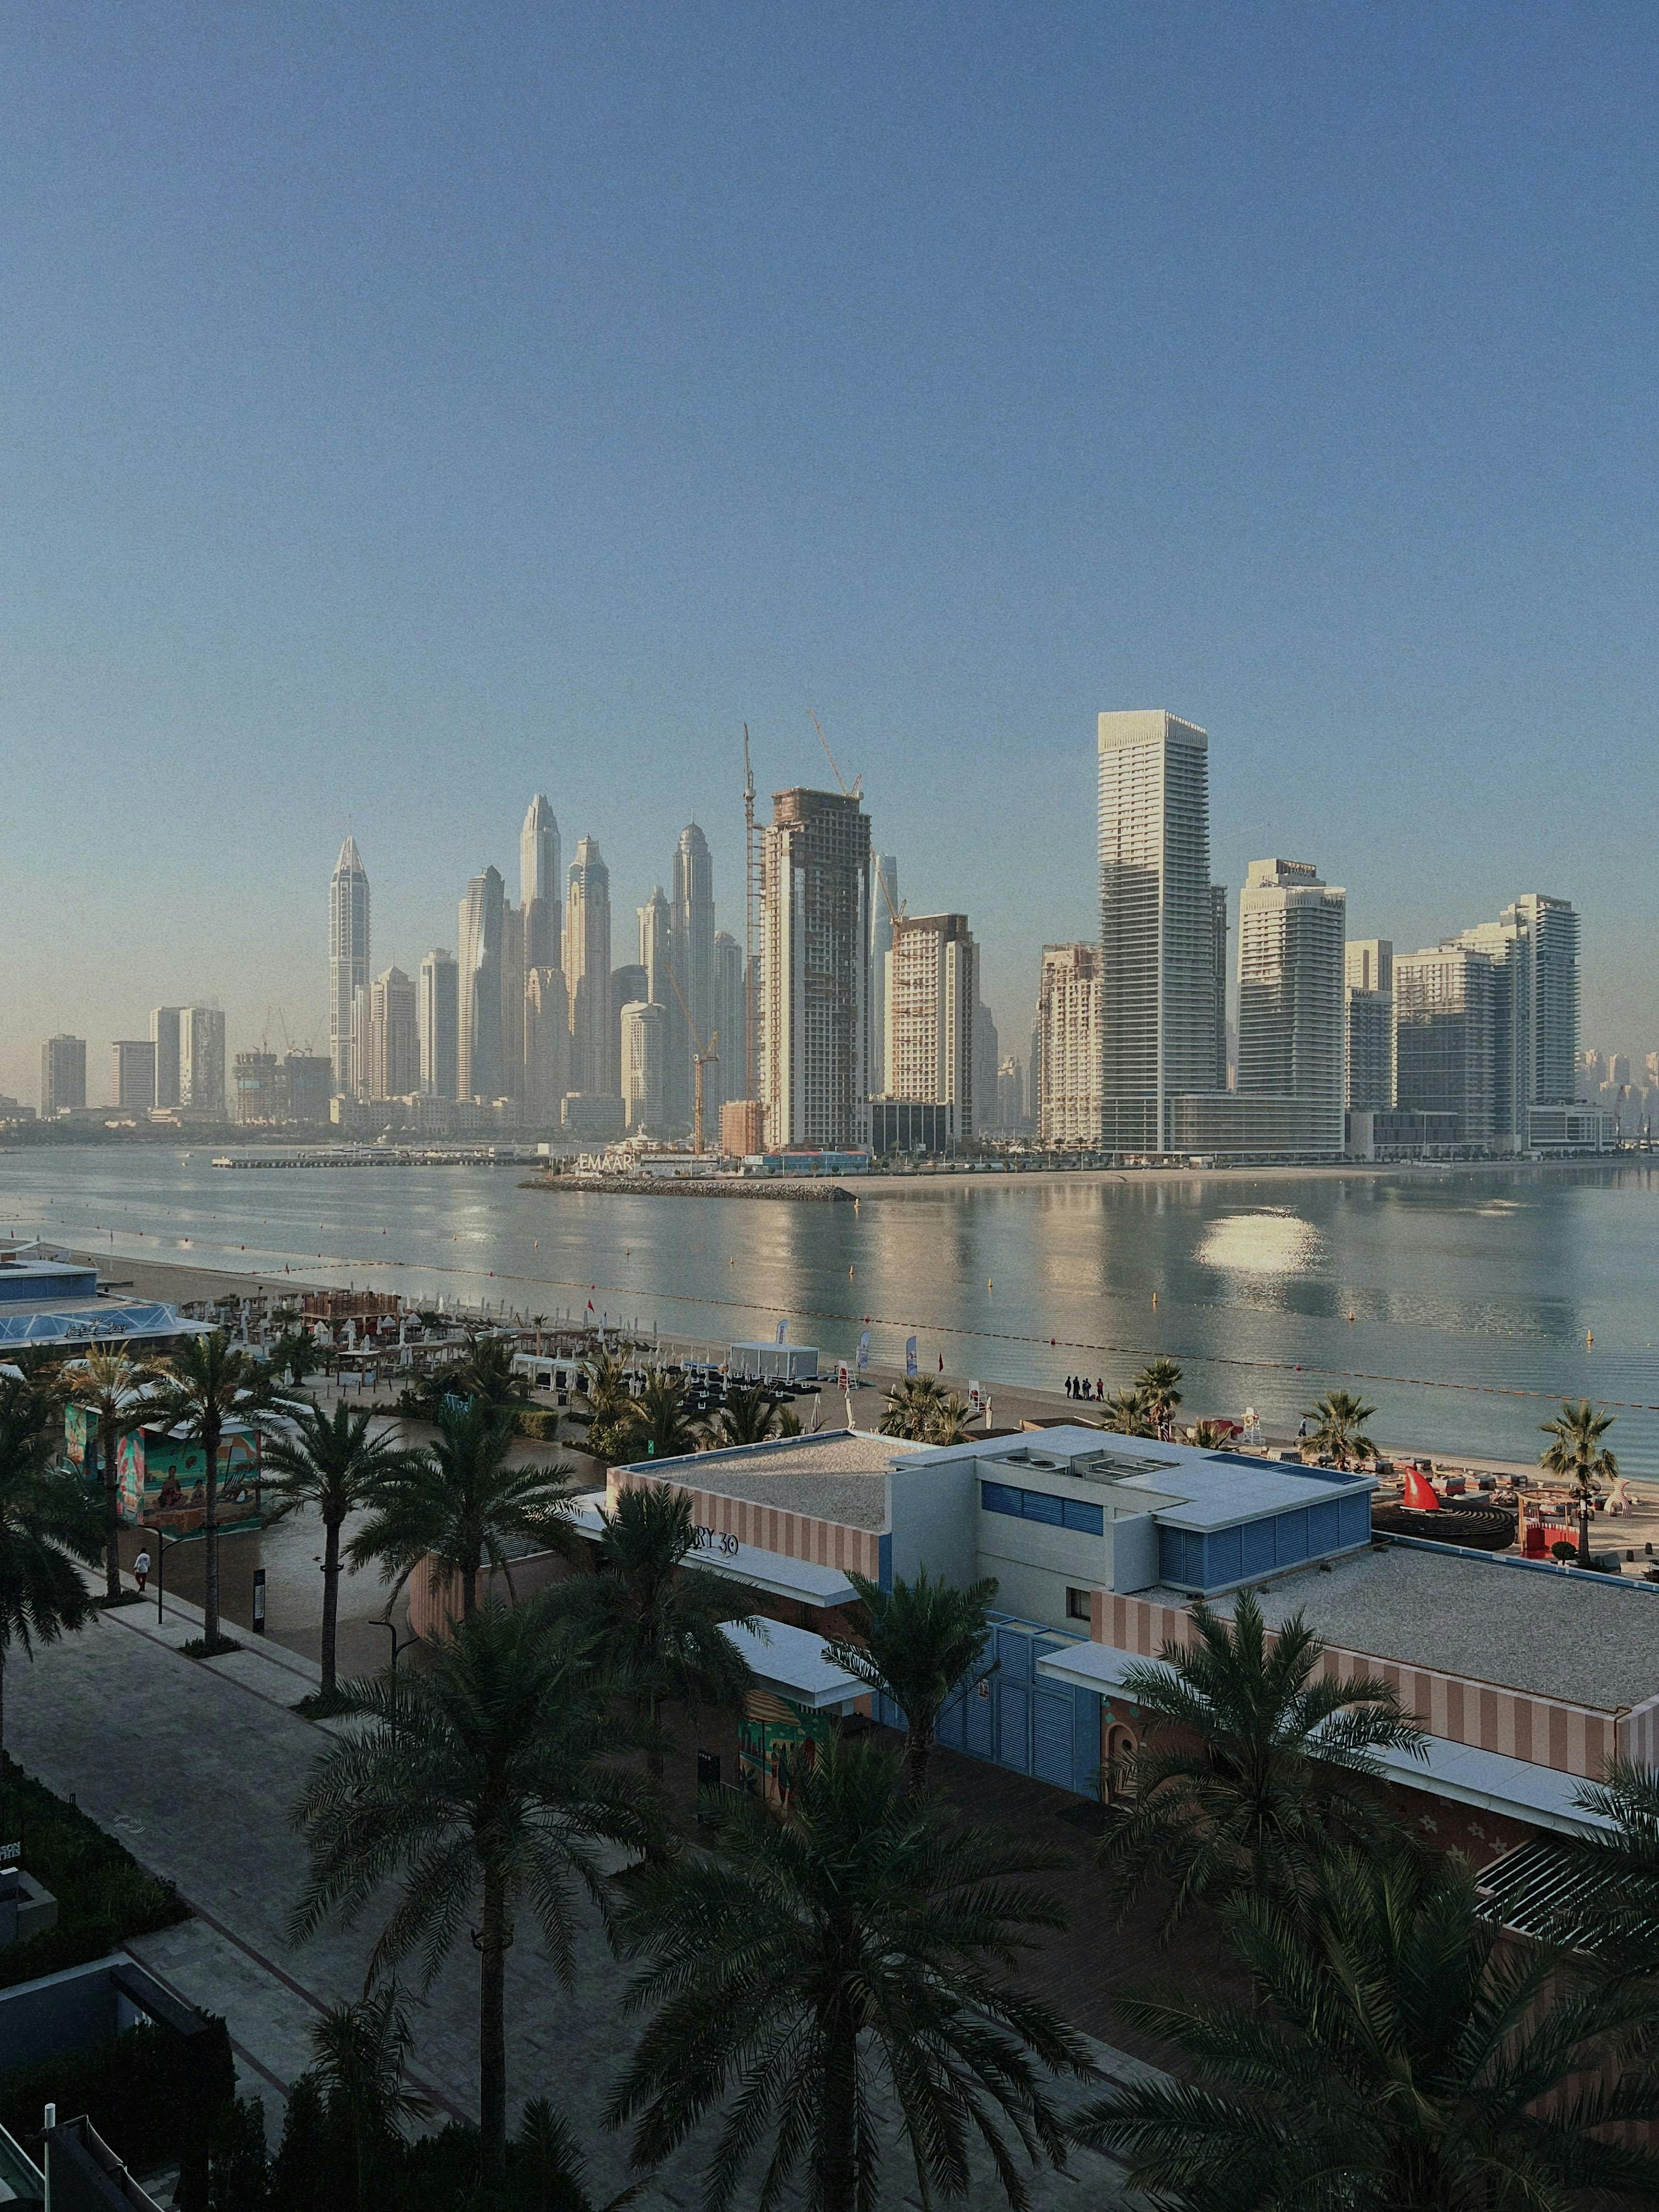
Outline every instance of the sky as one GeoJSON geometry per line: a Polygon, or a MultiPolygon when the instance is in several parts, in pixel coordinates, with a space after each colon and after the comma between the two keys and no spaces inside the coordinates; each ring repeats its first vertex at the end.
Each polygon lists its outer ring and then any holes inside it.
{"type": "Polygon", "coordinates": [[[519,822],[537,790],[610,861],[618,948],[690,817],[709,835],[720,922],[741,932],[741,726],[749,723],[760,790],[831,781],[808,711],[816,710],[915,910],[966,910],[1005,1049],[1026,1049],[1041,944],[1094,930],[1094,728],[1102,708],[1165,706],[1210,731],[1214,877],[1237,890],[1253,857],[1302,857],[1349,890],[1349,930],[1413,949],[1539,889],[1583,913],[1584,1041],[1639,1053],[1659,1045],[1656,566],[1659,10],[1609,5],[149,5],[0,8],[0,1091],[34,1101],[41,1037],[61,1028],[88,1037],[90,1096],[108,1097],[108,1039],[145,1033],[152,1004],[218,1000],[235,1048],[325,1041],[325,884],[348,827],[371,875],[375,968],[453,942],[465,880],[491,860],[515,884],[519,822]]]}

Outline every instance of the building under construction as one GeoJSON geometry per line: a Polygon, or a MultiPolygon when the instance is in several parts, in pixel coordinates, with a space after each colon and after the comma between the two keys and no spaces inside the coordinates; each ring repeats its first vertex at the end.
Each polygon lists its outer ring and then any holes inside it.
{"type": "Polygon", "coordinates": [[[842,1151],[867,1146],[870,1139],[868,958],[872,872],[870,826],[858,795],[797,788],[775,793],[773,821],[763,832],[761,1003],[758,1029],[760,1088],[768,1148],[809,1147],[842,1151]]]}

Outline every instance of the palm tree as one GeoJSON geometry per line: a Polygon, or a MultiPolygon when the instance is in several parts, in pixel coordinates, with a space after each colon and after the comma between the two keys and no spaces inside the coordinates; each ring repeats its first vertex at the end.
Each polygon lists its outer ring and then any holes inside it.
{"type": "Polygon", "coordinates": [[[1229,1432],[1218,1423],[1208,1419],[1201,1419],[1187,1431],[1187,1442],[1197,1449],[1212,1450],[1224,1449],[1230,1441],[1229,1432]]]}
{"type": "Polygon", "coordinates": [[[1572,1483],[1577,1504],[1578,1522],[1577,1565],[1587,1568],[1590,1562],[1589,1528],[1597,1481],[1611,1481],[1618,1474],[1617,1457],[1601,1442],[1615,1419],[1611,1413],[1597,1413],[1589,1401],[1564,1401],[1559,1417],[1540,1426],[1553,1440],[1540,1456],[1540,1468],[1572,1483]]]}
{"type": "Polygon", "coordinates": [[[105,1541],[106,1599],[112,1604],[121,1597],[120,1525],[118,1455],[121,1438],[139,1425],[148,1409],[149,1370],[132,1358],[125,1347],[94,1346],[65,1371],[64,1386],[70,1401],[96,1416],[95,1441],[101,1465],[105,1541]]]}
{"type": "Polygon", "coordinates": [[[34,1642],[49,1643],[84,1626],[93,1609],[91,1596],[75,1562],[96,1563],[102,1549],[101,1512],[78,1474],[57,1461],[50,1405],[28,1382],[0,1381],[0,1752],[4,1751],[5,1668],[14,1642],[32,1660],[34,1642]]]}
{"type": "Polygon", "coordinates": [[[276,1504],[276,1518],[309,1506],[316,1510],[324,1527],[320,1698],[327,1705],[337,1700],[337,1619],[343,1524],[348,1515],[374,1502],[387,1486],[413,1475],[419,1453],[398,1444],[390,1428],[370,1436],[371,1413],[353,1409],[341,1399],[330,1415],[312,1401],[295,1410],[291,1432],[274,1431],[264,1446],[264,1488],[276,1504]]]}
{"type": "Polygon", "coordinates": [[[625,1451],[634,1459],[686,1457],[696,1451],[702,1441],[700,1432],[687,1413],[684,1386],[679,1380],[660,1373],[649,1376],[620,1429],[625,1451]]]}
{"type": "Polygon", "coordinates": [[[891,2099],[922,2203],[966,2190],[973,2139],[988,2147],[1011,2204],[1025,2202],[1016,2150],[1061,2165],[1067,2136],[1047,2091],[1046,2071],[1084,2072],[1087,2045],[1046,2006],[1000,1980],[992,1967],[1028,1944],[1027,1931],[1064,1925],[1060,1905],[1026,1880],[1059,1862],[1005,1833],[965,1828],[936,1800],[904,1795],[898,1757],[866,1741],[835,1743],[799,1778],[781,1818],[756,1799],[737,1799],[720,1814],[712,1855],[686,1853],[634,1872],[616,1928],[624,1954],[646,1960],[627,2002],[653,2012],[606,2112],[610,2124],[632,2124],[635,2162],[656,2164],[713,2113],[721,2120],[701,2195],[705,2212],[722,2212],[735,2201],[770,2208],[804,2166],[807,2203],[819,2212],[874,2212],[891,2132],[872,2106],[877,2093],[891,2099]],[[744,2174],[764,2144],[768,2163],[757,2187],[744,2174]]]}
{"type": "Polygon", "coordinates": [[[526,1401],[531,1394],[527,1378],[513,1369],[517,1340],[474,1332],[469,1335],[466,1351],[456,1363],[443,1371],[443,1387],[457,1396],[476,1400],[495,1410],[526,1401]]]}
{"type": "Polygon", "coordinates": [[[799,1423],[760,1385],[746,1385],[727,1389],[723,1403],[707,1426],[704,1435],[708,1444],[719,1448],[741,1447],[763,1443],[779,1436],[799,1432],[799,1423]],[[793,1422],[793,1431],[787,1424],[793,1422]]]}
{"type": "Polygon", "coordinates": [[[1179,1387],[1184,1372],[1177,1361],[1161,1356],[1150,1362],[1135,1378],[1134,1388],[1143,1399],[1149,1417],[1160,1434],[1166,1429],[1182,1398],[1179,1387]]]}
{"type": "Polygon", "coordinates": [[[1113,1432],[1139,1437],[1152,1437],[1158,1434],[1158,1425],[1151,1400],[1144,1390],[1136,1385],[1114,1393],[1104,1401],[1106,1414],[1103,1426],[1113,1432]]]}
{"type": "Polygon", "coordinates": [[[749,1665],[723,1629],[726,1623],[754,1626],[751,1592],[690,1565],[698,1547],[690,1499],[678,1489],[654,1483],[621,1490],[604,1521],[594,1574],[568,1581],[549,1595],[553,1608],[573,1622],[605,1680],[631,1699],[653,1780],[660,1784],[665,1771],[659,1716],[666,1700],[690,1700],[737,1709],[752,1685],[749,1665]]]}
{"type": "Polygon", "coordinates": [[[1342,1853],[1326,1862],[1305,1914],[1259,1894],[1235,1901],[1225,1915],[1230,1938],[1256,1984],[1254,2005],[1120,1999],[1126,2020],[1182,2050],[1193,2076],[1111,2087],[1077,2123],[1078,2136],[1127,2160],[1131,2188],[1199,2212],[1351,2212],[1351,2208],[1434,2208],[1434,2212],[1561,2212],[1568,2206],[1656,2202],[1659,2158],[1600,2130],[1659,2116],[1659,2077],[1648,2054],[1609,2081],[1619,2038],[1651,2024],[1651,1998],[1632,1984],[1597,1986],[1577,1976],[1557,1995],[1558,1958],[1546,1948],[1514,1948],[1478,1911],[1472,1873],[1455,1856],[1431,1860],[1395,1852],[1376,1859],[1342,1853]]]}
{"type": "Polygon", "coordinates": [[[226,1425],[240,1421],[252,1422],[296,1402],[296,1395],[270,1367],[231,1344],[224,1331],[215,1330],[204,1335],[185,1339],[161,1369],[146,1416],[200,1443],[204,1458],[204,1652],[210,1656],[224,1644],[220,1632],[218,1491],[220,1446],[226,1425]]]}
{"type": "Polygon", "coordinates": [[[931,1445],[944,1446],[961,1443],[969,1440],[971,1410],[967,1401],[959,1393],[951,1392],[941,1396],[928,1423],[923,1441],[931,1445]]]}
{"type": "Polygon", "coordinates": [[[527,2101],[512,2150],[506,2203],[508,2212],[620,2212],[649,2184],[647,2175],[609,2199],[603,2208],[597,2206],[586,2185],[587,2160],[568,2122],[555,2114],[547,2099],[527,2101]]]}
{"type": "Polygon", "coordinates": [[[354,1569],[374,1560],[392,1570],[398,1590],[424,1559],[460,1578],[463,1619],[471,1619],[477,1609],[479,1574],[485,1566],[507,1571],[508,1545],[524,1540],[568,1554],[576,1542],[568,1516],[570,1470],[566,1464],[508,1466],[517,1419],[513,1407],[494,1409],[478,1401],[460,1408],[440,1407],[435,1443],[410,1455],[376,1486],[368,1519],[346,1547],[346,1559],[354,1569]]]}
{"type": "Polygon", "coordinates": [[[989,1577],[961,1589],[922,1571],[913,1583],[896,1577],[890,1591],[856,1573],[848,1573],[858,1598],[855,1622],[860,1639],[832,1638],[828,1655],[834,1662],[891,1700],[906,1717],[906,1768],[911,1792],[922,1791],[940,1714],[955,1696],[965,1692],[993,1670],[987,1656],[991,1633],[988,1614],[999,1586],[989,1577]]]}
{"type": "Polygon", "coordinates": [[[355,2154],[356,2203],[366,2211],[377,2191],[383,2189],[410,2124],[431,2116],[431,2104],[407,2087],[412,2036],[398,2005],[395,1982],[355,2002],[341,2003],[327,2010],[310,2031],[314,2059],[310,2072],[331,2118],[337,2118],[349,2139],[355,2154]]]}
{"type": "Polygon", "coordinates": [[[586,1448],[590,1455],[612,1465],[628,1455],[623,1437],[632,1419],[634,1403],[625,1369],[613,1355],[601,1352],[587,1363],[585,1382],[580,1394],[588,1425],[586,1448]]]}
{"type": "Polygon", "coordinates": [[[335,1912],[349,1925],[389,1882],[401,1889],[374,1948],[370,1970],[377,1974],[418,1954],[422,1988],[429,1988],[461,1930],[471,1926],[479,1957],[480,2125],[483,2172],[492,2180],[501,2174],[506,2145],[505,1959],[520,1911],[533,1918],[562,1982],[573,1975],[574,1908],[579,1896],[603,1905],[607,1847],[641,1852],[654,1837],[653,1799],[644,1779],[611,1763],[614,1734],[587,1658],[541,1602],[509,1608],[487,1604],[434,1648],[428,1668],[355,1683],[349,1693],[362,1717],[362,1734],[332,1746],[317,1763],[293,1814],[311,1850],[311,1876],[290,1922],[294,1941],[304,1941],[335,1912]]]}
{"type": "Polygon", "coordinates": [[[1334,1459],[1338,1468],[1346,1470],[1377,1456],[1377,1446],[1364,1432],[1364,1425],[1377,1410],[1352,1394],[1337,1389],[1318,1401],[1309,1414],[1316,1425],[1309,1440],[1321,1454],[1334,1459]]]}
{"type": "Polygon", "coordinates": [[[1387,1814],[1366,1794],[1380,1749],[1425,1757],[1424,1735],[1381,1677],[1320,1678],[1322,1646],[1297,1613],[1282,1624],[1270,1646],[1258,1599],[1247,1591],[1234,1598],[1231,1621],[1200,1601],[1192,1607],[1193,1643],[1165,1642],[1158,1664],[1133,1666],[1124,1675],[1123,1695],[1136,1705],[1146,1740],[1121,1768],[1127,1810],[1103,1837],[1098,1851],[1125,1911],[1152,1874],[1169,1874],[1176,1883],[1165,1928],[1171,1930],[1194,1900],[1220,1900],[1242,1892],[1283,1896],[1297,1892],[1332,1838],[1371,1839],[1384,1830],[1387,1814]]]}
{"type": "Polygon", "coordinates": [[[935,1376],[915,1376],[893,1383],[885,1395],[885,1408],[879,1427],[881,1433],[919,1443],[928,1441],[928,1432],[947,1394],[935,1376]]]}
{"type": "Polygon", "coordinates": [[[1571,1839],[1583,1870],[1564,1911],[1558,1940],[1593,1953],[1614,1974],[1659,1977],[1659,1769],[1617,1757],[1608,1761],[1601,1782],[1583,1784],[1575,1794],[1575,1803],[1613,1824],[1608,1829],[1571,1839]]]}
{"type": "Polygon", "coordinates": [[[270,1349],[270,1364],[297,1389],[302,1388],[309,1375],[323,1366],[323,1354],[310,1330],[302,1324],[295,1329],[285,1329],[270,1349]]]}

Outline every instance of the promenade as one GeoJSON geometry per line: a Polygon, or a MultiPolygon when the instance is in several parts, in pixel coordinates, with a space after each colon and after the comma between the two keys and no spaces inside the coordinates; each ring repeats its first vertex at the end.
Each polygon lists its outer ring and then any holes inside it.
{"type": "MultiPolygon", "coordinates": [[[[184,1998],[227,2017],[245,2094],[263,2095],[273,2136],[289,2086],[309,2061],[308,2033],[325,2007],[358,1996],[380,1916],[372,1911],[355,1930],[331,1923],[297,1951],[287,1946],[284,1924],[306,1876],[306,1852],[288,1814],[313,1761],[328,1747],[328,1727],[302,1719],[292,1704],[316,1686],[317,1668],[291,1652],[257,1644],[210,1663],[186,1659],[175,1647],[199,1631],[198,1620],[172,1608],[159,1627],[152,1607],[127,1607],[100,1616],[89,1629],[8,1668],[8,1747],[21,1765],[118,1836],[145,1866],[175,1883],[194,1917],[130,1944],[131,1954],[184,1998]]],[[[619,2006],[626,1979],[592,1913],[580,1914],[574,1986],[562,1988],[532,1925],[522,1923],[508,1960],[508,2066],[513,2108],[541,2094],[568,2116],[593,2159],[593,2191],[601,2202],[627,2183],[623,2144],[599,2125],[600,2108],[637,2030],[619,2006]]],[[[477,2114],[477,1969],[464,1940],[428,1993],[405,1989],[419,2084],[443,2119],[477,2114]]],[[[1030,2191],[1036,2212],[1127,2203],[1116,2166],[1080,2151],[1069,2174],[1034,2176],[1030,2191]]],[[[638,2202],[690,2208],[697,2201],[695,2148],[663,2171],[638,2202]]],[[[1133,2073],[1137,2063],[1101,2045],[1100,2063],[1111,2073],[1133,2073]]],[[[896,2160],[894,2203],[918,2202],[896,2160]]],[[[974,2204],[1002,2202],[988,2175],[974,2204]]]]}

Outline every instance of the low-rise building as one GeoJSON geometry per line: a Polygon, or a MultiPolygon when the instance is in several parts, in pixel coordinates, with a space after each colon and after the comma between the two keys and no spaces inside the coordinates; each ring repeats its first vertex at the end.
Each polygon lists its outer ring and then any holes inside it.
{"type": "MultiPolygon", "coordinates": [[[[1226,1611],[1242,1589],[1257,1591],[1271,1630],[1299,1613],[1325,1644],[1325,1673],[1381,1674],[1426,1732],[1427,1756],[1381,1755],[1403,1820],[1488,1862],[1557,1833],[1588,1833],[1599,1825],[1574,1799],[1616,1754],[1650,1763],[1659,1757],[1659,1588],[1498,1556],[1372,1535],[1369,1476],[1062,1426],[936,1449],[846,1431],[612,1470],[606,1493],[583,1501],[578,1522],[597,1536],[599,1513],[621,1488],[669,1481],[686,1492],[702,1539],[701,1564],[763,1593],[767,1608],[810,1640],[756,1665],[773,1710],[791,1707],[790,1668],[815,1686],[793,1718],[805,1741],[837,1704],[821,1639],[840,1628],[852,1570],[886,1586],[925,1570],[961,1585],[993,1574],[1000,1587],[987,1675],[945,1714],[940,1742],[1088,1798],[1110,1794],[1114,1760],[1139,1741],[1131,1671],[1189,1638],[1195,1599],[1226,1611]]],[[[852,1677],[840,1677],[842,1706],[861,1694],[852,1677]]]]}

